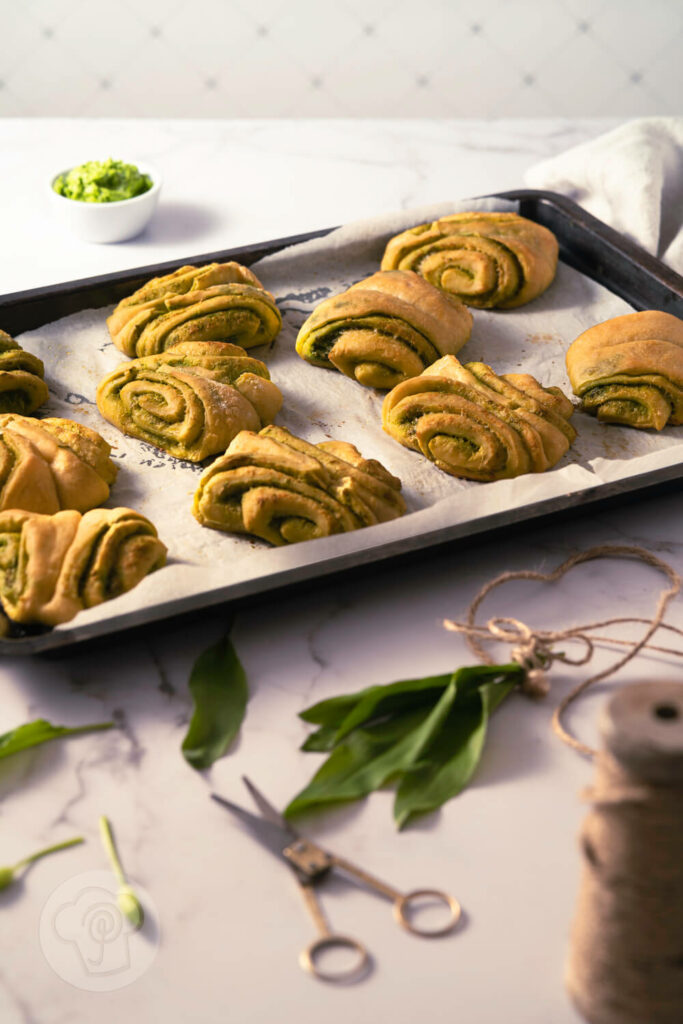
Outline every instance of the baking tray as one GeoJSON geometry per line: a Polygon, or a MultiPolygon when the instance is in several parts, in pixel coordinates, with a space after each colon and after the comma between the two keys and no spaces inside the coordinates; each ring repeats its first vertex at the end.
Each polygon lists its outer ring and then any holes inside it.
{"type": "MultiPolygon", "coordinates": [[[[63,647],[228,602],[232,603],[344,573],[358,572],[371,564],[410,556],[419,551],[465,540],[476,534],[492,534],[580,508],[595,510],[621,497],[633,496],[657,487],[679,487],[683,476],[683,459],[679,463],[533,502],[519,507],[394,540],[365,545],[360,549],[209,590],[161,602],[80,625],[77,620],[55,630],[0,641],[0,654],[32,654],[63,647]]],[[[660,309],[683,318],[683,277],[558,193],[534,190],[514,190],[483,197],[518,202],[521,215],[549,227],[559,240],[560,260],[612,291],[635,309],[660,309]]],[[[83,310],[112,305],[151,278],[189,264],[234,259],[248,266],[291,245],[328,235],[335,228],[159,263],[121,272],[0,296],[0,326],[14,336],[83,310]]]]}

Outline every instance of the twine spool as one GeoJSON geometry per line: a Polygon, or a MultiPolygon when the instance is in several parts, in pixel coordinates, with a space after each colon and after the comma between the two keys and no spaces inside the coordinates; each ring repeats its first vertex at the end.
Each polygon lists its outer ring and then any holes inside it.
{"type": "Polygon", "coordinates": [[[592,1024],[682,1024],[683,1014],[683,686],[679,683],[642,683],[623,688],[609,701],[600,727],[605,748],[596,756],[594,785],[585,795],[593,806],[583,824],[580,837],[583,865],[566,973],[567,988],[578,1010],[592,1024]]]}

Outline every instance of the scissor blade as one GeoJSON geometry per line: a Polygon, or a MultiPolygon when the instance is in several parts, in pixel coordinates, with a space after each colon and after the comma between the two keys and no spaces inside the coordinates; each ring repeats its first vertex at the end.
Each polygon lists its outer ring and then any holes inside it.
{"type": "Polygon", "coordinates": [[[242,780],[247,788],[265,820],[279,826],[286,831],[292,839],[298,838],[298,834],[255,786],[248,777],[242,775],[242,780]]]}
{"type": "Polygon", "coordinates": [[[249,830],[261,844],[288,863],[283,854],[284,849],[289,846],[292,840],[292,835],[288,830],[275,823],[266,820],[249,812],[215,793],[211,793],[211,798],[232,812],[249,830]]]}

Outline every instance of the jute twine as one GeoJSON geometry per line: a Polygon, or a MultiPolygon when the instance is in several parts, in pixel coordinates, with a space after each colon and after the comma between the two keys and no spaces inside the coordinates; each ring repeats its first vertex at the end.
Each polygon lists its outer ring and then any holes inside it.
{"type": "Polygon", "coordinates": [[[595,759],[596,768],[593,787],[584,794],[593,806],[582,824],[580,843],[583,863],[566,968],[566,985],[578,1009],[591,1024],[680,1024],[683,1019],[683,826],[683,773],[667,785],[647,783],[629,765],[601,751],[595,759]]]}
{"type": "Polygon", "coordinates": [[[522,691],[531,697],[545,697],[551,689],[546,672],[555,660],[574,667],[586,664],[592,659],[596,645],[624,645],[631,648],[613,664],[579,683],[564,697],[554,711],[552,725],[555,732],[566,744],[586,756],[593,757],[596,751],[572,735],[563,725],[563,717],[568,707],[589,687],[611,676],[631,660],[644,648],[683,657],[683,651],[654,646],[647,642],[660,627],[683,637],[683,630],[662,622],[669,603],[681,590],[681,577],[671,566],[642,547],[622,545],[600,545],[575,554],[549,573],[526,570],[502,573],[483,586],[470,604],[466,621],[444,620],[446,630],[462,633],[475,655],[489,665],[496,662],[483,647],[483,642],[507,643],[514,646],[509,656],[526,670],[522,691]],[[559,630],[533,630],[515,617],[493,617],[483,626],[475,625],[476,613],[487,595],[502,584],[515,580],[529,580],[554,583],[579,564],[601,558],[635,558],[666,575],[670,585],[661,591],[653,617],[649,619],[634,617],[616,617],[559,630]],[[647,623],[647,629],[637,642],[590,635],[595,630],[623,623],[647,623]],[[564,641],[580,641],[584,647],[583,653],[573,658],[563,651],[554,651],[551,645],[564,641]]]}
{"type": "MultiPolygon", "coordinates": [[[[572,748],[595,759],[595,784],[583,794],[592,805],[581,831],[583,869],[567,964],[566,984],[577,1007],[590,1024],[681,1024],[683,1020],[683,759],[683,736],[678,724],[667,755],[675,754],[679,760],[666,761],[668,776],[665,784],[642,773],[637,762],[605,750],[598,752],[572,736],[561,720],[568,707],[590,686],[613,675],[644,648],[683,657],[683,651],[654,646],[648,642],[659,628],[683,635],[682,630],[662,622],[667,607],[681,589],[681,579],[671,566],[639,546],[598,546],[572,556],[550,573],[527,571],[501,573],[485,585],[473,599],[465,622],[445,620],[445,628],[464,634],[471,649],[484,663],[494,663],[482,644],[490,641],[512,645],[511,658],[525,668],[524,693],[539,698],[550,692],[547,671],[555,661],[580,667],[590,661],[596,645],[622,644],[630,648],[617,661],[574,686],[553,712],[553,729],[572,748]],[[617,617],[559,630],[534,630],[514,617],[492,618],[483,626],[476,625],[476,613],[489,592],[512,579],[555,583],[577,564],[601,558],[634,558],[664,574],[669,584],[660,592],[653,618],[617,617]],[[637,642],[594,635],[596,630],[623,623],[644,623],[647,627],[637,642]],[[584,650],[576,657],[553,650],[553,644],[580,641],[584,650]]],[[[648,702],[655,704],[662,685],[647,683],[648,702]]],[[[671,717],[680,719],[682,706],[676,683],[673,688],[676,704],[671,717]]],[[[612,699],[623,706],[632,696],[626,688],[612,699]]],[[[635,726],[647,729],[641,709],[636,709],[635,726]]],[[[645,751],[651,754],[646,735],[645,751]]]]}

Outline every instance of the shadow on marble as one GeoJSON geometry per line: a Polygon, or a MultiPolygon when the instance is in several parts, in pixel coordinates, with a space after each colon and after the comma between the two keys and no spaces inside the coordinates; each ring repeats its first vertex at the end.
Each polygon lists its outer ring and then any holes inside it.
{"type": "Polygon", "coordinates": [[[29,789],[38,787],[43,784],[48,784],[66,760],[66,752],[61,746],[68,738],[52,743],[46,743],[34,748],[18,752],[0,761],[0,803],[19,792],[23,794],[29,789]]]}
{"type": "MultiPolygon", "coordinates": [[[[350,829],[353,823],[363,812],[366,799],[372,799],[372,794],[367,798],[334,807],[311,811],[304,815],[298,816],[292,820],[291,824],[296,831],[315,840],[323,843],[326,836],[333,836],[344,834],[346,829],[350,829]]],[[[350,884],[345,881],[343,885],[350,884]]]]}
{"type": "Polygon", "coordinates": [[[171,200],[166,201],[162,199],[150,225],[136,238],[136,245],[143,247],[147,245],[190,243],[212,234],[221,225],[223,218],[210,207],[194,202],[171,200]]]}

